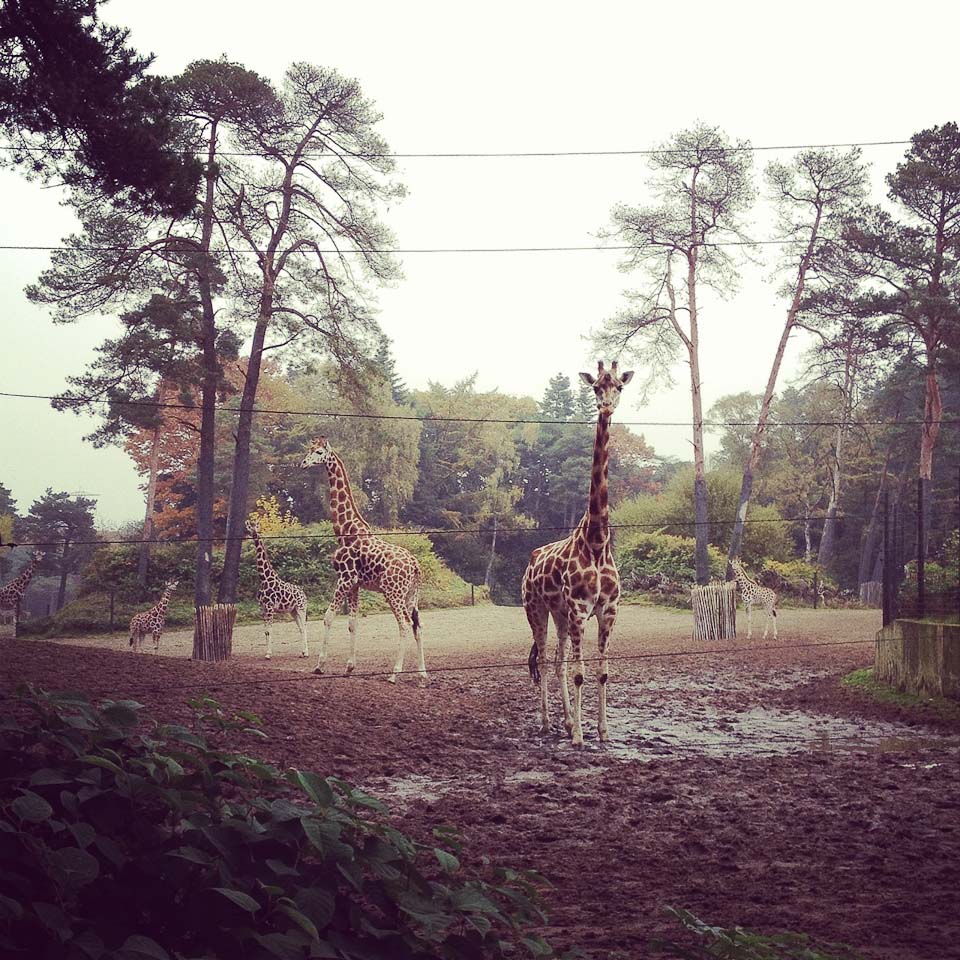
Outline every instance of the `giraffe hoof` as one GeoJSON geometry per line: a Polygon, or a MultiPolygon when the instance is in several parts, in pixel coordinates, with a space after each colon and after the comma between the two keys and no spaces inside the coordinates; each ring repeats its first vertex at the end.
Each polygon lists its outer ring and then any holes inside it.
{"type": "Polygon", "coordinates": [[[308,651],[302,651],[301,656],[302,658],[306,658],[309,656],[308,651]]]}
{"type": "Polygon", "coordinates": [[[429,682],[428,675],[425,673],[418,675],[418,681],[420,686],[427,686],[429,682]]]}
{"type": "Polygon", "coordinates": [[[324,668],[318,666],[313,670],[313,674],[322,676],[324,673],[324,668]]]}
{"type": "Polygon", "coordinates": [[[347,662],[345,673],[348,675],[352,674],[355,668],[355,664],[351,662],[347,662]]]}
{"type": "Polygon", "coordinates": [[[397,679],[395,674],[391,674],[391,675],[387,677],[387,682],[393,684],[395,684],[397,679]]]}

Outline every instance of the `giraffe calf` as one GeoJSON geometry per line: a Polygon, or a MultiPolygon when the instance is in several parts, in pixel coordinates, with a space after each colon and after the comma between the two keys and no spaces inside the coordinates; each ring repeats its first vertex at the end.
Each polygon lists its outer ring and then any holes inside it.
{"type": "Polygon", "coordinates": [[[130,622],[130,633],[129,644],[133,649],[135,653],[139,653],[143,639],[148,634],[152,635],[154,643],[154,652],[159,653],[159,645],[165,623],[166,610],[171,596],[179,582],[174,580],[167,583],[164,591],[159,602],[147,611],[135,615],[130,622]]]}

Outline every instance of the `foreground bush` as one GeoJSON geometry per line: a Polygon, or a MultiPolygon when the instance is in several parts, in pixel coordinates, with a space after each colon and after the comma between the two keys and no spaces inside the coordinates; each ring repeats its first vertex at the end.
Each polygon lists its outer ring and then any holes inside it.
{"type": "Polygon", "coordinates": [[[206,730],[236,729],[261,737],[250,714],[227,720],[214,700],[196,701],[194,729],[175,724],[155,725],[137,734],[139,703],[107,700],[97,707],[80,695],[52,695],[30,690],[21,693],[19,712],[6,700],[0,742],[3,791],[0,800],[0,953],[3,957],[127,960],[178,958],[380,958],[393,960],[437,958],[552,957],[554,951],[528,927],[546,921],[537,903],[538,876],[486,865],[483,877],[460,866],[458,840],[448,827],[435,829],[436,847],[417,843],[390,826],[384,805],[339,779],[293,769],[284,773],[251,757],[211,747],[206,730]],[[31,716],[19,723],[9,719],[17,713],[31,716]]]}

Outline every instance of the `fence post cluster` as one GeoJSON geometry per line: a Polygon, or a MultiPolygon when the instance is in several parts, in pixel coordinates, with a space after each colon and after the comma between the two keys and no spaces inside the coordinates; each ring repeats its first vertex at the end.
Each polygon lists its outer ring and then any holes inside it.
{"type": "Polygon", "coordinates": [[[193,653],[192,659],[204,661],[220,661],[230,658],[232,651],[232,634],[237,611],[236,606],[232,604],[215,604],[208,606],[199,606],[195,608],[193,653]]]}
{"type": "Polygon", "coordinates": [[[694,640],[727,640],[736,638],[736,581],[709,583],[703,586],[695,585],[691,587],[691,598],[694,617],[694,640]]]}

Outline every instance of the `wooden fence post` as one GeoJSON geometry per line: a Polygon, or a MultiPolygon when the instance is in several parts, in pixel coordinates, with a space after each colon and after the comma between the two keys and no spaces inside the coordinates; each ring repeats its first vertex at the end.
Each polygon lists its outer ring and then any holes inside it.
{"type": "Polygon", "coordinates": [[[215,604],[207,606],[196,606],[195,611],[195,623],[193,653],[193,659],[205,661],[220,661],[230,658],[232,651],[232,633],[237,612],[235,604],[215,604]]]}
{"type": "Polygon", "coordinates": [[[724,640],[736,638],[736,581],[713,582],[704,586],[695,585],[691,587],[691,599],[694,616],[694,640],[724,640]]]}

